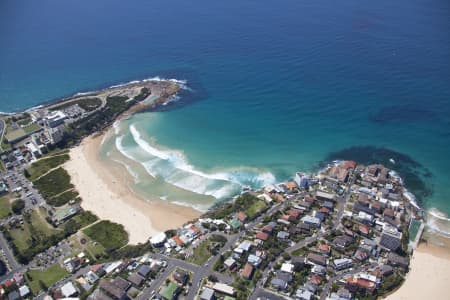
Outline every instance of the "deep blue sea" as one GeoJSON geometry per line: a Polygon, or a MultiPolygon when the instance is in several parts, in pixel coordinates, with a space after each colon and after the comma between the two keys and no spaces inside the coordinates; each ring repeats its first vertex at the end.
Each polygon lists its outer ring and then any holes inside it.
{"type": "MultiPolygon", "coordinates": [[[[257,185],[276,180],[287,180],[297,170],[313,171],[324,162],[336,159],[353,159],[363,162],[382,162],[399,171],[404,176],[408,186],[432,213],[429,217],[430,228],[446,231],[450,212],[450,20],[450,2],[445,0],[316,1],[286,0],[273,1],[237,0],[222,1],[140,0],[67,1],[45,0],[40,1],[2,0],[0,4],[0,111],[17,111],[78,92],[156,76],[186,80],[188,89],[181,94],[178,100],[161,111],[140,114],[123,123],[117,140],[106,144],[139,157],[138,162],[161,183],[197,194],[221,197],[241,184],[257,185]],[[397,162],[389,165],[390,157],[397,162]]],[[[158,192],[159,198],[180,201],[184,199],[170,199],[162,187],[158,192]]]]}

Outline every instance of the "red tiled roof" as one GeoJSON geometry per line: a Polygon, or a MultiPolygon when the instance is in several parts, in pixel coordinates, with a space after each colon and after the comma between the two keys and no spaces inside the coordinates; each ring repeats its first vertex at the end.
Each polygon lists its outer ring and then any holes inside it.
{"type": "Polygon", "coordinates": [[[367,226],[363,225],[360,224],[358,228],[361,233],[365,234],[369,234],[369,228],[367,226]]]}
{"type": "Polygon", "coordinates": [[[320,244],[322,245],[318,245],[320,246],[318,247],[320,251],[328,253],[330,252],[330,246],[329,246],[325,244],[320,244]]]}
{"type": "Polygon", "coordinates": [[[251,276],[253,272],[253,266],[251,264],[247,263],[246,264],[242,270],[241,273],[242,277],[249,279],[251,276]]]}
{"type": "Polygon", "coordinates": [[[320,210],[320,212],[327,214],[331,213],[330,212],[330,210],[326,207],[322,207],[320,210]]]}
{"type": "Polygon", "coordinates": [[[269,237],[270,236],[266,233],[261,231],[256,234],[256,238],[262,240],[262,241],[266,241],[269,237]]]}
{"type": "Polygon", "coordinates": [[[244,212],[241,212],[237,213],[237,218],[239,221],[244,222],[247,220],[247,216],[244,212]]]}
{"type": "Polygon", "coordinates": [[[172,237],[172,240],[176,241],[175,242],[178,246],[182,246],[184,244],[182,240],[177,236],[173,236],[175,237],[172,237]]]}
{"type": "Polygon", "coordinates": [[[272,226],[268,225],[267,225],[263,227],[262,230],[263,232],[268,233],[272,233],[273,229],[272,226]]]}

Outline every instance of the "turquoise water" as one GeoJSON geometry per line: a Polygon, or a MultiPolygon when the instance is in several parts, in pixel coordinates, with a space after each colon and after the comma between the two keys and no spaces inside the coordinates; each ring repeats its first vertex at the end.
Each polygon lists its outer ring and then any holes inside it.
{"type": "MultiPolygon", "coordinates": [[[[343,1],[240,1],[234,0],[217,3],[201,0],[194,3],[177,0],[169,1],[65,1],[45,0],[38,3],[4,0],[0,5],[0,111],[15,111],[39,104],[45,100],[132,80],[157,76],[187,80],[187,88],[177,101],[160,111],[140,114],[121,124],[122,158],[141,178],[136,189],[170,201],[210,205],[213,197],[222,198],[235,193],[244,183],[258,186],[268,182],[288,179],[297,170],[314,170],[324,161],[336,158],[354,158],[363,162],[396,160],[398,164],[389,166],[402,172],[409,187],[432,214],[429,218],[430,228],[447,232],[450,209],[450,157],[450,5],[445,1],[343,1]],[[122,156],[131,153],[135,160],[122,156]]],[[[120,158],[115,140],[105,144],[104,153],[111,152],[115,160],[120,158]]]]}

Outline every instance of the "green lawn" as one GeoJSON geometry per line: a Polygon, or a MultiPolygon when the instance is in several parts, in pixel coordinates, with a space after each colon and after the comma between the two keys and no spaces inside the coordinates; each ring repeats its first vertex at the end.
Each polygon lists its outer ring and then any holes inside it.
{"type": "Polygon", "coordinates": [[[22,228],[10,230],[10,234],[13,239],[13,242],[16,246],[20,252],[25,252],[30,246],[29,242],[32,237],[32,227],[47,237],[59,231],[59,230],[53,228],[45,219],[46,214],[45,209],[41,208],[38,210],[33,210],[30,215],[30,223],[25,222],[22,228]]]}
{"type": "Polygon", "coordinates": [[[83,230],[83,232],[93,240],[99,243],[109,252],[124,246],[128,243],[128,233],[124,229],[122,225],[115,223],[109,221],[103,220],[83,230]]]}
{"type": "Polygon", "coordinates": [[[8,141],[13,141],[22,137],[24,137],[26,136],[26,132],[21,128],[20,128],[13,130],[9,125],[6,129],[6,133],[5,137],[6,137],[8,141]]]}
{"type": "Polygon", "coordinates": [[[204,241],[195,248],[192,256],[188,258],[188,262],[189,261],[195,264],[202,265],[222,247],[226,243],[226,239],[219,235],[214,235],[208,239],[209,240],[204,241]]]}
{"type": "Polygon", "coordinates": [[[58,106],[53,107],[51,110],[61,110],[77,104],[83,109],[88,112],[94,110],[99,107],[102,103],[100,99],[95,97],[90,97],[92,98],[85,98],[75,101],[64,103],[58,106]]]}
{"type": "Polygon", "coordinates": [[[64,163],[70,159],[70,156],[67,154],[61,154],[63,155],[58,155],[46,157],[39,160],[38,160],[32,164],[29,170],[30,175],[29,180],[32,181],[36,179],[40,176],[46,173],[50,170],[64,163]]]}
{"type": "Polygon", "coordinates": [[[44,282],[45,286],[50,287],[57,282],[69,274],[66,270],[61,267],[58,263],[56,263],[43,271],[39,270],[31,270],[27,272],[27,282],[32,291],[34,295],[38,294],[41,288],[39,281],[44,282]]]}
{"type": "Polygon", "coordinates": [[[24,132],[27,134],[29,134],[39,130],[40,128],[41,130],[41,126],[37,123],[34,123],[29,126],[23,127],[24,132]]]}
{"type": "Polygon", "coordinates": [[[0,197],[0,219],[2,219],[8,216],[11,211],[11,204],[7,195],[0,197]]]}
{"type": "Polygon", "coordinates": [[[261,200],[254,202],[245,212],[247,216],[251,219],[253,219],[257,214],[259,212],[267,207],[267,205],[265,201],[261,200]]]}

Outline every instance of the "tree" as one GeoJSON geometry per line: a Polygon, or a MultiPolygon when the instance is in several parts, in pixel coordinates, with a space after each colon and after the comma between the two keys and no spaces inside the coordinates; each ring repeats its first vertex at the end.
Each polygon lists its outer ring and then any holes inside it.
{"type": "Polygon", "coordinates": [[[24,169],[24,176],[27,178],[29,178],[31,175],[28,169],[24,169]]]}
{"type": "Polygon", "coordinates": [[[15,200],[12,204],[12,211],[16,214],[20,214],[25,207],[25,201],[21,199],[17,199],[19,200],[15,200]]]}

